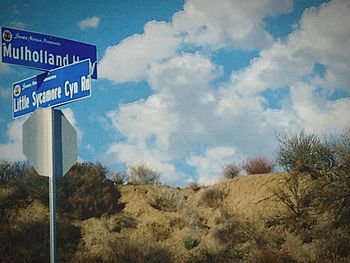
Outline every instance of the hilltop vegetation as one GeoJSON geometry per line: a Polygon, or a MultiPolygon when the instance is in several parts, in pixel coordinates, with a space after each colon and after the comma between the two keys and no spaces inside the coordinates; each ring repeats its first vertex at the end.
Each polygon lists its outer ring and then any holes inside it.
{"type": "MultiPolygon", "coordinates": [[[[101,164],[80,163],[75,165],[65,177],[57,181],[58,231],[59,262],[350,262],[350,131],[339,138],[325,141],[313,134],[301,133],[297,135],[280,137],[280,146],[276,154],[276,162],[287,172],[255,174],[271,170],[274,166],[262,157],[249,158],[243,166],[251,175],[239,176],[242,167],[236,164],[229,164],[222,170],[226,180],[207,187],[194,184],[185,189],[173,188],[159,183],[159,174],[143,165],[128,168],[128,175],[121,173],[111,174],[101,164]]],[[[0,262],[48,262],[49,254],[48,198],[48,181],[46,177],[38,176],[32,168],[24,163],[11,163],[4,161],[0,163],[0,262]]]]}

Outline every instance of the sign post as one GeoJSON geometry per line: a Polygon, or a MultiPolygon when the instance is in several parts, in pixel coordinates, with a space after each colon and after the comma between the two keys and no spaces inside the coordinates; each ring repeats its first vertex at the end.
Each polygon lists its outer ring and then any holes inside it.
{"type": "Polygon", "coordinates": [[[50,231],[50,262],[57,263],[56,219],[56,177],[63,176],[77,160],[77,132],[65,117],[61,111],[50,108],[38,110],[27,119],[23,125],[23,151],[28,160],[32,163],[36,171],[41,175],[49,177],[49,197],[50,231]]]}
{"type": "Polygon", "coordinates": [[[53,108],[57,106],[90,96],[91,84],[91,78],[97,79],[96,61],[97,57],[96,46],[76,41],[28,31],[6,27],[1,27],[1,62],[29,67],[46,71],[45,73],[13,83],[13,119],[34,112],[23,124],[23,153],[32,164],[38,174],[49,177],[50,238],[50,263],[57,263],[56,220],[56,177],[64,175],[77,160],[77,132],[65,117],[62,112],[53,108]]]}

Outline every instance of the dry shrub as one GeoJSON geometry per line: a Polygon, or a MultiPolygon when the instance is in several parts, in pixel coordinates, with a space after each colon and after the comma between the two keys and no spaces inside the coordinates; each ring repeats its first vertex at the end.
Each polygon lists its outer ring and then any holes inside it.
{"type": "Polygon", "coordinates": [[[291,173],[283,178],[283,184],[273,189],[273,194],[276,201],[280,203],[283,207],[285,211],[275,219],[276,224],[282,224],[292,232],[300,233],[311,228],[317,223],[315,219],[312,215],[316,213],[314,206],[314,202],[316,198],[316,193],[314,192],[314,188],[310,187],[311,182],[309,176],[305,174],[291,173]]]}
{"type": "Polygon", "coordinates": [[[117,172],[112,176],[111,180],[117,185],[120,185],[126,183],[127,179],[127,175],[123,172],[117,172]]]}
{"type": "Polygon", "coordinates": [[[186,219],[181,216],[175,216],[177,217],[172,217],[168,220],[170,220],[169,224],[171,228],[176,228],[181,229],[185,227],[187,219],[186,219]]]}
{"type": "Polygon", "coordinates": [[[292,136],[286,136],[286,135],[278,137],[279,143],[279,148],[277,152],[277,162],[288,171],[293,171],[301,173],[308,172],[306,173],[311,173],[317,176],[317,171],[321,168],[327,168],[331,166],[334,162],[334,157],[332,151],[328,145],[319,138],[316,134],[302,132],[292,136]]]}
{"type": "Polygon", "coordinates": [[[287,232],[285,236],[285,241],[282,247],[283,250],[288,251],[288,253],[295,261],[300,262],[319,262],[317,261],[316,260],[316,251],[313,242],[309,243],[304,243],[303,238],[301,235],[296,235],[292,233],[287,232]]]}
{"type": "Polygon", "coordinates": [[[143,163],[138,165],[133,166],[129,166],[126,168],[126,172],[129,180],[128,179],[129,184],[140,184],[155,185],[159,185],[160,183],[160,174],[157,172],[148,167],[143,163]]]}
{"type": "Polygon", "coordinates": [[[224,178],[228,179],[232,179],[238,177],[240,175],[241,169],[239,166],[233,163],[232,163],[224,166],[223,170],[223,174],[224,178]]]}
{"type": "Polygon", "coordinates": [[[250,250],[249,258],[248,262],[257,263],[290,263],[295,262],[292,258],[286,251],[274,249],[269,246],[265,246],[262,248],[250,250]]]}
{"type": "Polygon", "coordinates": [[[168,212],[175,212],[183,206],[184,201],[184,197],[180,194],[175,191],[176,190],[167,189],[162,191],[156,195],[151,197],[148,202],[152,207],[157,209],[160,210],[168,212]]]}
{"type": "Polygon", "coordinates": [[[227,223],[234,215],[232,214],[228,211],[222,208],[220,208],[219,211],[219,215],[215,217],[215,224],[219,225],[220,224],[227,223]]]}
{"type": "Polygon", "coordinates": [[[201,196],[200,203],[201,204],[208,207],[216,209],[221,207],[226,194],[223,190],[215,188],[209,188],[203,192],[201,196]]]}
{"type": "Polygon", "coordinates": [[[118,202],[121,196],[121,194],[116,188],[113,182],[107,178],[107,169],[100,164],[86,163],[76,163],[64,177],[58,178],[57,183],[57,204],[59,213],[67,217],[75,219],[86,219],[92,217],[99,217],[103,215],[110,215],[120,210],[121,206],[118,202]]]}
{"type": "Polygon", "coordinates": [[[237,219],[233,217],[229,221],[219,228],[215,230],[214,235],[215,239],[222,245],[224,246],[224,248],[219,255],[224,258],[230,262],[241,262],[245,258],[246,258],[255,243],[255,235],[256,231],[253,225],[249,222],[244,222],[237,219]]]}
{"type": "Polygon", "coordinates": [[[195,181],[191,182],[188,184],[189,188],[190,188],[194,191],[196,192],[200,190],[201,188],[201,187],[198,182],[193,182],[195,181]]]}
{"type": "Polygon", "coordinates": [[[151,239],[155,240],[156,241],[162,241],[168,239],[171,233],[172,232],[170,227],[159,223],[157,222],[147,222],[145,226],[145,229],[146,233],[150,234],[151,239]]]}
{"type": "Polygon", "coordinates": [[[247,160],[243,166],[244,170],[249,174],[260,174],[269,173],[273,171],[274,167],[274,165],[265,158],[263,157],[254,157],[256,158],[251,158],[247,159],[247,160]]]}
{"type": "Polygon", "coordinates": [[[183,209],[183,217],[186,218],[186,226],[192,229],[198,229],[196,230],[203,229],[205,226],[204,219],[195,211],[191,209],[187,208],[183,209]]]}
{"type": "Polygon", "coordinates": [[[204,263],[213,262],[211,263],[217,262],[221,263],[222,262],[228,262],[230,261],[215,260],[217,259],[213,257],[205,246],[196,246],[196,247],[190,250],[180,262],[189,263],[204,263]]]}
{"type": "Polygon", "coordinates": [[[338,228],[340,229],[331,229],[324,233],[324,238],[319,240],[319,242],[316,242],[317,259],[320,263],[323,260],[329,262],[350,262],[350,235],[347,229],[338,228]]]}
{"type": "MultiPolygon", "coordinates": [[[[4,225],[0,226],[0,262],[49,262],[49,227],[48,222],[36,222],[27,222],[15,227],[8,225],[4,225]]],[[[80,228],[72,225],[63,221],[58,221],[57,227],[58,262],[69,262],[69,260],[76,251],[81,237],[80,228]]]]}
{"type": "Polygon", "coordinates": [[[129,262],[138,263],[158,263],[171,262],[171,255],[169,251],[158,243],[151,240],[144,239],[140,238],[126,238],[122,239],[118,239],[113,245],[112,243],[112,248],[115,253],[114,257],[111,262],[120,263],[131,263],[129,262]]]}

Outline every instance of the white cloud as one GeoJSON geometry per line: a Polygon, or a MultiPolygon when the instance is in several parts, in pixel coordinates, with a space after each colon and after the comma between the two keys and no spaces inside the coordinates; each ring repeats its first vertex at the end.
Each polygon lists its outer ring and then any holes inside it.
{"type": "Polygon", "coordinates": [[[216,48],[226,47],[242,49],[255,49],[267,46],[272,44],[272,38],[270,34],[264,30],[263,17],[270,16],[292,11],[293,5],[292,0],[280,1],[270,0],[258,1],[239,1],[223,0],[218,2],[211,0],[188,0],[184,6],[184,11],[179,12],[174,15],[172,23],[159,22],[153,21],[146,24],[144,28],[144,33],[140,35],[136,34],[124,40],[119,44],[115,46],[108,47],[99,65],[100,72],[100,76],[118,83],[133,81],[135,82],[143,80],[147,78],[149,68],[152,64],[161,62],[177,55],[177,51],[185,45],[192,44],[204,47],[216,48]]]}
{"type": "Polygon", "coordinates": [[[302,125],[306,131],[315,132],[319,134],[327,133],[328,134],[344,130],[350,127],[350,98],[345,98],[332,101],[327,100],[327,97],[319,93],[319,88],[308,83],[302,82],[303,83],[298,83],[292,86],[291,91],[291,99],[293,103],[295,111],[298,117],[303,123],[302,125]]]}
{"type": "MultiPolygon", "coordinates": [[[[233,72],[231,79],[231,86],[222,90],[219,101],[218,114],[224,114],[237,110],[237,105],[232,101],[237,101],[237,96],[243,99],[238,105],[248,102],[250,97],[252,101],[245,106],[249,109],[264,107],[264,98],[259,95],[267,89],[276,89],[288,86],[291,87],[291,103],[284,105],[280,112],[287,116],[292,127],[303,128],[320,133],[329,131],[329,128],[343,127],[349,124],[346,116],[339,118],[331,118],[338,113],[344,114],[348,104],[348,100],[327,101],[327,97],[319,98],[314,90],[321,87],[328,96],[336,89],[342,89],[349,90],[350,80],[349,76],[346,72],[349,67],[350,55],[349,44],[350,20],[350,3],[346,1],[333,1],[318,8],[315,8],[305,11],[300,22],[300,26],[289,37],[285,42],[277,42],[270,48],[262,51],[259,58],[253,60],[250,66],[239,72],[233,72]],[[325,79],[309,86],[304,79],[313,78],[318,74],[315,70],[315,63],[323,64],[326,69],[325,79]]],[[[283,119],[279,117],[274,124],[283,119]]],[[[264,111],[265,116],[268,111],[264,111]]]]}
{"type": "Polygon", "coordinates": [[[139,81],[145,79],[147,75],[147,71],[151,64],[167,59],[175,55],[180,43],[179,39],[175,37],[174,33],[170,26],[166,23],[153,21],[146,24],[144,28],[144,34],[140,35],[136,34],[124,40],[119,44],[115,46],[108,47],[99,65],[99,69],[101,77],[107,78],[117,83],[120,82],[139,81]]]}
{"type": "Polygon", "coordinates": [[[331,1],[317,9],[315,8],[305,11],[302,17],[299,28],[290,35],[286,42],[277,42],[270,48],[262,51],[259,58],[253,60],[251,66],[240,72],[232,73],[233,93],[238,92],[242,94],[256,94],[269,88],[276,88],[288,86],[313,73],[315,63],[321,63],[327,68],[326,77],[328,84],[334,88],[348,86],[350,82],[349,74],[345,74],[348,70],[350,57],[350,1],[331,1]]]}
{"type": "Polygon", "coordinates": [[[22,151],[22,125],[25,119],[21,118],[20,119],[13,121],[7,125],[7,130],[6,134],[7,136],[8,142],[3,144],[0,144],[0,159],[10,161],[23,161],[26,159],[22,151]]]}
{"type": "Polygon", "coordinates": [[[83,30],[91,28],[97,28],[100,22],[100,17],[94,16],[93,16],[80,21],[79,22],[78,24],[79,28],[83,30]]]}
{"type": "Polygon", "coordinates": [[[269,46],[271,40],[264,30],[262,19],[266,16],[290,11],[292,7],[291,1],[254,1],[221,2],[212,6],[206,1],[193,1],[186,2],[184,11],[175,15],[172,24],[153,22],[146,24],[144,35],[136,35],[107,50],[103,60],[102,75],[116,82],[147,80],[155,94],[131,104],[121,105],[119,109],[109,112],[108,117],[116,128],[126,139],[111,145],[106,156],[121,163],[147,162],[163,171],[163,178],[166,182],[182,180],[183,175],[179,173],[173,163],[177,161],[182,161],[195,168],[201,184],[209,184],[220,178],[220,172],[225,162],[239,160],[246,156],[263,155],[269,158],[276,147],[275,133],[279,132],[304,129],[321,134],[345,128],[350,125],[350,99],[329,100],[329,96],[337,89],[348,90],[350,85],[348,70],[350,63],[349,37],[350,27],[350,5],[348,1],[336,1],[305,11],[299,26],[295,30],[285,41],[277,41],[269,46]],[[212,48],[245,46],[249,49],[259,47],[253,44],[253,38],[259,35],[266,36],[260,44],[265,47],[246,69],[233,72],[227,83],[215,85],[215,80],[222,75],[222,67],[216,65],[200,52],[189,54],[181,50],[183,44],[207,45],[212,48]],[[272,92],[286,87],[285,96],[280,102],[280,108],[271,108],[263,93],[268,90],[272,92]],[[239,10],[249,18],[248,11],[256,15],[250,22],[251,30],[242,14],[237,14],[237,22],[231,21],[226,9],[236,14],[239,10]],[[316,62],[324,65],[326,69],[325,77],[320,76],[315,69],[316,62]],[[242,33],[229,32],[229,22],[233,28],[243,22],[242,33]],[[171,46],[167,46],[168,40],[171,46]]]}
{"type": "Polygon", "coordinates": [[[188,164],[195,167],[198,178],[198,183],[205,185],[213,184],[217,182],[221,179],[223,179],[222,170],[225,165],[232,162],[237,163],[241,162],[242,160],[241,156],[237,155],[235,149],[228,147],[218,147],[214,148],[209,148],[203,155],[195,156],[191,156],[187,161],[188,164]]]}
{"type": "MultiPolygon", "coordinates": [[[[131,104],[122,105],[118,110],[109,112],[108,116],[115,127],[127,138],[126,142],[114,143],[109,149],[107,155],[120,162],[130,163],[143,161],[162,167],[163,180],[167,182],[174,182],[174,178],[182,178],[176,171],[171,163],[175,160],[187,160],[189,152],[195,157],[199,145],[207,144],[214,148],[226,145],[233,148],[236,144],[252,152],[257,146],[264,145],[270,150],[272,143],[264,141],[255,141],[260,136],[270,132],[270,128],[264,128],[262,122],[269,126],[266,120],[261,120],[258,111],[250,113],[251,109],[244,107],[248,100],[239,98],[231,103],[241,103],[242,107],[238,107],[236,112],[232,112],[219,116],[215,113],[218,93],[210,83],[221,74],[221,70],[208,59],[198,54],[183,54],[163,63],[151,66],[149,80],[156,93],[148,98],[131,104]]],[[[191,159],[190,163],[195,166],[195,159],[191,159]]],[[[202,184],[209,180],[201,179],[202,184]]]]}
{"type": "Polygon", "coordinates": [[[292,11],[293,7],[293,0],[284,1],[266,0],[263,1],[259,0],[250,1],[240,0],[236,1],[228,0],[217,1],[209,0],[187,0],[184,6],[184,11],[176,14],[173,18],[173,25],[175,30],[183,34],[185,43],[211,47],[215,49],[223,47],[229,47],[245,49],[259,49],[268,46],[272,43],[272,37],[264,28],[263,18],[267,16],[271,16],[292,11]]]}

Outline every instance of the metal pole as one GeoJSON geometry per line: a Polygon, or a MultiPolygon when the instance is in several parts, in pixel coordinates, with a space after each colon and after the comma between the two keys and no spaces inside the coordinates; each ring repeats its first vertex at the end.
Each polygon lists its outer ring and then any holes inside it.
{"type": "Polygon", "coordinates": [[[49,177],[49,192],[50,226],[50,263],[57,263],[57,245],[56,224],[56,177],[59,169],[57,169],[58,161],[57,145],[57,141],[56,124],[57,123],[56,118],[55,110],[52,108],[50,108],[51,124],[50,131],[52,135],[52,173],[49,177]]]}
{"type": "Polygon", "coordinates": [[[49,210],[50,216],[50,262],[53,263],[57,263],[57,255],[56,234],[56,180],[54,175],[49,177],[49,206],[50,212],[49,210]]]}

